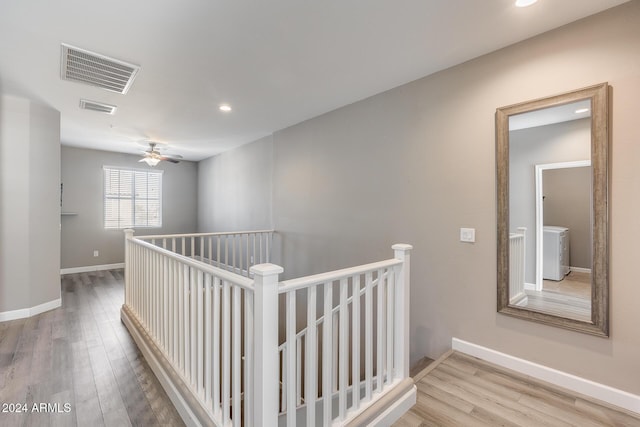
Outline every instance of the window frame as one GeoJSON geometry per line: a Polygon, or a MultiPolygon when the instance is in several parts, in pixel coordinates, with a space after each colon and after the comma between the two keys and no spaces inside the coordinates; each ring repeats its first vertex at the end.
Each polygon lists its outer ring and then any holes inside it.
{"type": "MultiPolygon", "coordinates": [[[[129,228],[134,229],[145,229],[162,228],[163,218],[163,170],[154,170],[117,166],[103,165],[102,178],[102,185],[103,193],[102,197],[103,205],[102,210],[103,212],[102,225],[105,230],[121,230],[129,228]],[[150,225],[148,216],[145,225],[136,225],[136,173],[145,173],[147,181],[150,175],[154,175],[158,176],[158,203],[159,207],[158,214],[158,225],[150,225]],[[121,197],[122,194],[119,190],[118,197],[107,197],[107,175],[108,171],[117,171],[127,171],[132,174],[131,185],[131,198],[121,197]],[[131,213],[130,224],[122,225],[123,221],[119,214],[117,218],[118,226],[107,226],[107,199],[124,200],[122,199],[131,200],[131,213]]],[[[148,197],[148,192],[147,197],[139,198],[147,201],[147,207],[149,200],[157,200],[148,197]]]]}

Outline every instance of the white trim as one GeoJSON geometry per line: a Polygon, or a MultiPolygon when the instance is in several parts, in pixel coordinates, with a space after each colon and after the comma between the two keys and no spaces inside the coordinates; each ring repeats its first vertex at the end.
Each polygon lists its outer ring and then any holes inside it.
{"type": "Polygon", "coordinates": [[[470,355],[495,364],[552,384],[630,411],[640,415],[640,396],[561,371],[487,348],[458,339],[454,337],[452,341],[452,349],[470,355]]]}
{"type": "Polygon", "coordinates": [[[399,419],[415,405],[417,397],[417,387],[414,385],[410,390],[400,397],[390,406],[371,422],[367,426],[390,426],[399,419]]]}
{"type": "Polygon", "coordinates": [[[55,309],[61,306],[61,298],[60,298],[29,308],[15,310],[3,312],[0,312],[0,322],[8,321],[13,320],[31,317],[47,311],[55,309]]]}
{"type": "Polygon", "coordinates": [[[97,265],[80,267],[66,268],[60,270],[61,275],[67,274],[89,272],[100,271],[107,270],[125,268],[125,263],[116,263],[114,264],[97,265]]]}
{"type": "Polygon", "coordinates": [[[575,272],[582,273],[586,273],[591,274],[591,269],[587,268],[577,267],[570,267],[570,271],[575,272]]]}
{"type": "Polygon", "coordinates": [[[536,261],[535,265],[536,273],[536,291],[542,291],[543,285],[543,215],[543,172],[544,170],[559,169],[564,169],[582,167],[587,167],[591,166],[591,160],[580,160],[576,161],[562,162],[557,163],[539,164],[535,165],[535,190],[536,196],[535,203],[536,207],[535,212],[536,236],[536,261]]]}
{"type": "Polygon", "coordinates": [[[103,165],[103,170],[112,169],[122,170],[126,171],[147,172],[157,173],[162,174],[164,173],[164,170],[160,169],[155,169],[151,170],[147,168],[134,168],[126,166],[115,166],[103,165]]]}
{"type": "Polygon", "coordinates": [[[536,285],[531,283],[525,283],[524,285],[524,289],[526,290],[535,291],[536,289],[536,285]]]}

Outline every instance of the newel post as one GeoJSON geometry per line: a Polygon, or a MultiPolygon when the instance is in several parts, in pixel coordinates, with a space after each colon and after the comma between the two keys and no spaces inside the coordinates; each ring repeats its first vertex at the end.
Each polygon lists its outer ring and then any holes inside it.
{"type": "Polygon", "coordinates": [[[404,379],[409,377],[410,333],[410,251],[414,248],[410,245],[406,244],[396,244],[392,246],[395,258],[402,261],[396,280],[395,309],[395,332],[394,359],[396,362],[396,369],[395,374],[396,378],[404,379]]]}
{"type": "Polygon", "coordinates": [[[260,264],[249,268],[254,277],[255,292],[254,299],[254,354],[253,361],[254,383],[253,391],[254,421],[247,424],[259,427],[269,427],[278,425],[279,400],[279,385],[278,368],[279,364],[278,343],[278,292],[279,274],[284,271],[282,267],[271,264],[260,264]]]}
{"type": "Polygon", "coordinates": [[[130,281],[130,271],[132,267],[130,255],[130,240],[133,240],[134,230],[132,229],[124,229],[125,239],[125,305],[130,305],[130,295],[132,283],[131,285],[130,281]]]}

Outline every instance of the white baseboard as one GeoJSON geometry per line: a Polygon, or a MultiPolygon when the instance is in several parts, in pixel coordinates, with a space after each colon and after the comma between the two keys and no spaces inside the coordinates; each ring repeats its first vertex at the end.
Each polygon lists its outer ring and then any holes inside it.
{"type": "Polygon", "coordinates": [[[13,320],[31,317],[44,312],[57,308],[61,306],[61,298],[60,298],[29,308],[14,310],[12,311],[0,312],[0,322],[8,321],[13,320]]]}
{"type": "Polygon", "coordinates": [[[574,272],[585,273],[591,274],[591,269],[587,268],[575,267],[570,267],[570,271],[574,272]]]}
{"type": "Polygon", "coordinates": [[[114,264],[96,265],[80,267],[66,268],[60,270],[60,275],[78,273],[99,271],[124,268],[126,264],[122,263],[116,263],[114,264]]]}
{"type": "Polygon", "coordinates": [[[640,396],[633,394],[561,371],[538,364],[452,337],[452,348],[461,352],[532,377],[555,385],[627,410],[640,415],[640,396]]]}
{"type": "Polygon", "coordinates": [[[535,291],[536,289],[536,284],[529,283],[525,283],[524,285],[524,289],[526,290],[535,291]]]}
{"type": "Polygon", "coordinates": [[[369,424],[367,426],[389,426],[393,424],[415,405],[417,397],[417,389],[415,385],[414,386],[369,424]]]}

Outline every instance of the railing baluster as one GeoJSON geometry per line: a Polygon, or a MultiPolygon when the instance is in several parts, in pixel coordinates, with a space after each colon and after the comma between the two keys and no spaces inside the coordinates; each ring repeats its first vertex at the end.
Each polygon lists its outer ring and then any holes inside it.
{"type": "Polygon", "coordinates": [[[376,339],[377,343],[376,348],[376,392],[382,392],[383,372],[384,347],[385,343],[384,326],[384,286],[383,274],[382,270],[378,270],[377,299],[377,315],[376,324],[377,328],[376,335],[376,339]]]}
{"type": "Polygon", "coordinates": [[[328,426],[332,418],[332,368],[331,363],[333,355],[332,343],[333,341],[333,319],[332,306],[333,294],[332,290],[333,286],[333,282],[329,281],[324,283],[324,308],[323,339],[323,345],[322,378],[323,382],[322,386],[323,408],[323,424],[328,426]]]}
{"type": "Polygon", "coordinates": [[[228,247],[228,236],[225,235],[224,241],[225,253],[225,258],[224,262],[225,266],[229,266],[228,247]]]}
{"type": "Polygon", "coordinates": [[[230,416],[230,355],[231,351],[230,346],[230,295],[229,284],[227,281],[223,281],[222,288],[222,378],[222,397],[223,419],[225,425],[228,421],[230,416]]]}
{"type": "Polygon", "coordinates": [[[296,344],[296,293],[293,291],[286,293],[286,335],[287,349],[286,353],[287,367],[287,393],[286,397],[287,405],[287,427],[295,427],[296,405],[296,344]]]}
{"type": "Polygon", "coordinates": [[[169,347],[169,283],[169,259],[163,256],[163,295],[162,293],[164,312],[162,313],[163,323],[163,345],[166,351],[169,347]]]}
{"type": "Polygon", "coordinates": [[[256,245],[257,235],[254,233],[252,234],[253,238],[253,247],[251,264],[254,265],[255,265],[257,261],[256,258],[256,245]]]}
{"type": "Polygon", "coordinates": [[[243,273],[244,276],[249,277],[250,260],[249,255],[249,248],[250,244],[249,237],[250,239],[249,234],[246,234],[245,262],[246,273],[243,273]]]}
{"type": "Polygon", "coordinates": [[[220,267],[221,263],[221,237],[219,236],[216,237],[217,243],[217,255],[216,253],[217,261],[217,266],[220,267]]]}
{"type": "Polygon", "coordinates": [[[198,293],[196,289],[197,285],[197,271],[192,267],[190,267],[190,284],[189,288],[190,292],[190,353],[191,357],[190,364],[190,383],[193,387],[197,387],[197,356],[198,358],[197,349],[197,327],[196,323],[197,309],[197,295],[198,293]]]}
{"type": "Polygon", "coordinates": [[[173,301],[172,308],[173,315],[172,316],[172,332],[173,342],[172,349],[173,349],[172,356],[174,364],[179,364],[179,311],[179,298],[178,273],[179,265],[177,261],[173,259],[172,264],[172,291],[173,295],[172,300],[173,301]]]}
{"type": "Polygon", "coordinates": [[[151,333],[154,338],[158,340],[158,318],[157,311],[158,313],[157,294],[157,284],[158,270],[157,266],[158,262],[158,256],[156,252],[154,252],[152,258],[152,279],[151,286],[152,290],[151,307],[152,318],[151,327],[151,333]]]}
{"type": "Polygon", "coordinates": [[[296,376],[296,406],[302,405],[302,379],[303,375],[302,368],[302,336],[295,339],[296,345],[296,370],[295,368],[296,376]]]}
{"type": "Polygon", "coordinates": [[[365,277],[365,400],[370,402],[372,395],[373,360],[373,330],[372,321],[373,317],[372,313],[373,309],[372,304],[372,272],[366,272],[365,277]]]}
{"type": "Polygon", "coordinates": [[[332,374],[332,392],[338,392],[338,375],[339,347],[338,349],[339,341],[339,324],[338,322],[339,312],[333,312],[332,315],[333,322],[332,337],[332,345],[333,353],[331,361],[332,374]]]}
{"type": "Polygon", "coordinates": [[[201,398],[204,399],[204,372],[203,363],[204,350],[203,346],[204,336],[204,327],[203,323],[204,317],[204,310],[203,303],[204,305],[203,290],[204,288],[203,271],[197,271],[197,281],[195,290],[196,296],[197,309],[196,318],[197,342],[196,346],[197,350],[197,367],[196,371],[197,379],[197,389],[201,398]]]}
{"type": "Polygon", "coordinates": [[[241,348],[241,306],[240,302],[241,290],[238,286],[233,286],[232,333],[232,403],[233,425],[239,427],[241,424],[241,365],[242,361],[241,348]]]}
{"type": "Polygon", "coordinates": [[[209,255],[208,260],[208,264],[212,264],[213,260],[212,247],[212,240],[213,240],[211,236],[209,236],[208,239],[208,249],[209,255]]]}
{"type": "Polygon", "coordinates": [[[287,411],[287,407],[288,403],[287,399],[288,389],[288,377],[287,360],[286,353],[288,346],[286,342],[282,351],[279,353],[280,375],[281,376],[280,380],[280,394],[279,399],[281,407],[280,410],[283,413],[287,411]]]}
{"type": "Polygon", "coordinates": [[[237,265],[236,264],[236,241],[237,237],[236,235],[232,235],[232,270],[230,271],[236,272],[237,265]]]}
{"type": "Polygon", "coordinates": [[[254,305],[253,292],[249,291],[245,289],[243,293],[244,295],[244,312],[245,316],[244,329],[244,404],[244,420],[253,420],[253,404],[252,391],[254,390],[253,371],[253,364],[254,350],[253,341],[254,333],[253,329],[254,319],[254,305]]]}
{"type": "Polygon", "coordinates": [[[339,416],[342,421],[346,418],[347,397],[347,393],[348,357],[349,353],[348,348],[348,313],[347,309],[348,287],[348,279],[343,277],[340,281],[340,295],[339,318],[339,362],[339,380],[338,384],[339,392],[339,416]]]}
{"type": "Polygon", "coordinates": [[[220,340],[220,320],[221,312],[220,277],[214,277],[213,292],[213,373],[213,382],[214,388],[213,392],[214,414],[216,417],[220,417],[221,408],[220,393],[220,355],[221,351],[220,340]]]}
{"type": "Polygon", "coordinates": [[[185,315],[184,310],[185,303],[184,282],[184,271],[185,267],[180,263],[178,267],[178,323],[179,321],[178,330],[178,338],[179,342],[178,347],[178,355],[180,371],[184,374],[185,372],[185,366],[184,347],[185,338],[184,333],[185,329],[184,324],[185,315]]]}
{"type": "Polygon", "coordinates": [[[212,346],[211,337],[212,333],[211,329],[212,323],[211,300],[211,294],[212,276],[206,273],[204,283],[204,317],[203,321],[204,325],[204,394],[204,398],[207,406],[211,406],[211,392],[212,385],[211,380],[212,354],[211,356],[212,346]]]}
{"type": "Polygon", "coordinates": [[[190,374],[191,370],[190,341],[190,271],[190,267],[184,264],[184,285],[183,289],[184,317],[183,327],[184,341],[184,369],[188,384],[192,383],[190,374]]]}
{"type": "Polygon", "coordinates": [[[395,284],[393,270],[389,267],[386,273],[387,277],[386,284],[386,292],[387,290],[386,301],[387,305],[386,310],[386,383],[392,383],[394,376],[393,372],[394,360],[394,321],[395,317],[394,306],[395,284]]]}
{"type": "Polygon", "coordinates": [[[305,340],[305,400],[307,404],[307,426],[311,426],[316,425],[315,414],[317,395],[317,378],[318,374],[317,363],[318,348],[317,343],[316,308],[316,304],[317,286],[311,286],[307,292],[307,334],[305,340]]]}
{"type": "Polygon", "coordinates": [[[351,407],[357,409],[360,405],[360,336],[361,338],[360,330],[361,326],[360,317],[360,274],[353,277],[352,286],[352,369],[352,376],[351,380],[352,384],[352,403],[351,407]]]}

